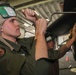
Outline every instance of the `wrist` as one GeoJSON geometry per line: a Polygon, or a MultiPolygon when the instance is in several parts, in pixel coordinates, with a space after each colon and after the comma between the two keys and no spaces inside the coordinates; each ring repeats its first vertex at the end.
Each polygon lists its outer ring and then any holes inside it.
{"type": "Polygon", "coordinates": [[[44,33],[38,32],[35,34],[35,39],[40,38],[45,36],[44,33]]]}

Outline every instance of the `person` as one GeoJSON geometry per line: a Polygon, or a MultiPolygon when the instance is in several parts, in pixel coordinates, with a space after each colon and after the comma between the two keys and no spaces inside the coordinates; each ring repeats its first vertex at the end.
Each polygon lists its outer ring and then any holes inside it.
{"type": "MultiPolygon", "coordinates": [[[[57,56],[56,54],[55,56],[50,58],[49,54],[48,56],[48,51],[46,42],[45,35],[47,27],[47,23],[46,19],[42,18],[41,18],[37,20],[35,14],[35,12],[33,10],[29,9],[24,9],[24,11],[22,11],[27,19],[33,22],[34,22],[36,31],[35,32],[35,37],[33,38],[34,37],[28,38],[17,38],[21,35],[20,31],[20,27],[16,17],[17,17],[15,10],[8,4],[4,3],[0,3],[0,69],[1,67],[0,71],[0,75],[48,75],[49,71],[49,68],[51,60],[54,60],[59,58],[58,54],[57,56]]],[[[62,53],[61,56],[63,56],[71,45],[72,45],[76,38],[76,34],[75,30],[76,30],[75,28],[72,32],[73,32],[73,36],[72,37],[62,48],[63,48],[61,52],[62,53]]]]}
{"type": "MultiPolygon", "coordinates": [[[[47,48],[48,48],[48,53],[50,55],[50,58],[54,57],[54,55],[59,55],[59,58],[61,58],[62,56],[61,56],[63,52],[61,52],[64,47],[62,46],[58,50],[55,50],[55,37],[52,34],[50,34],[46,36],[47,48]],[[63,48],[62,47],[63,47],[63,48]],[[62,49],[61,48],[62,48],[62,49]]],[[[59,75],[59,62],[58,59],[57,59],[51,62],[50,65],[49,69],[50,71],[49,71],[49,75],[59,75]]],[[[72,30],[71,29],[70,36],[69,36],[70,38],[69,39],[71,39],[72,38],[72,30]]],[[[74,42],[73,44],[76,43],[74,42]]],[[[65,55],[63,54],[63,55],[65,55]]],[[[67,40],[68,41],[68,40],[67,40]]]]}
{"type": "MultiPolygon", "coordinates": [[[[40,64],[41,64],[41,60],[43,62],[42,60],[46,60],[44,59],[40,60],[38,59],[44,58],[48,58],[47,49],[47,48],[44,35],[47,27],[47,21],[44,19],[43,18],[38,20],[35,22],[34,11],[30,10],[32,9],[27,10],[29,9],[24,10],[24,15],[26,12],[26,16],[27,18],[36,23],[36,33],[35,38],[21,38],[23,39],[17,38],[21,35],[20,31],[20,27],[16,17],[17,17],[15,10],[8,4],[4,3],[1,3],[0,6],[0,66],[1,70],[0,71],[0,75],[38,75],[37,73],[38,67],[36,67],[40,64]],[[39,61],[40,63],[38,63],[39,61]]],[[[44,65],[44,70],[47,70],[48,66],[47,64],[45,67],[44,65]]],[[[47,73],[46,71],[45,73],[47,73]]]]}
{"type": "MultiPolygon", "coordinates": [[[[46,40],[48,51],[48,55],[51,55],[57,52],[59,51],[54,49],[55,47],[55,37],[53,35],[49,34],[46,38],[46,40]]],[[[49,71],[50,69],[49,74],[50,75],[59,75],[59,63],[58,59],[55,60],[50,63],[49,71]]]]}

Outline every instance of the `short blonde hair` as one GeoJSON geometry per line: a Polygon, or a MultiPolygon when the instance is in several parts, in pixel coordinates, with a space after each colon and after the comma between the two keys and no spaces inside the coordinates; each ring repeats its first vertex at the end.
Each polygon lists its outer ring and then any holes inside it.
{"type": "Polygon", "coordinates": [[[6,19],[4,19],[0,14],[0,36],[1,34],[1,28],[3,24],[6,19]]]}
{"type": "Polygon", "coordinates": [[[6,19],[4,19],[0,14],[0,27],[1,27],[6,19]]]}

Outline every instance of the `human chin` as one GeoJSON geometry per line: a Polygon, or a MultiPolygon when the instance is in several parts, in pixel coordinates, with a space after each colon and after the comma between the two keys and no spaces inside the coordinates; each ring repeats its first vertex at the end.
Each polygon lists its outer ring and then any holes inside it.
{"type": "Polygon", "coordinates": [[[18,35],[18,38],[21,34],[20,32],[18,35]]]}
{"type": "Polygon", "coordinates": [[[21,34],[22,33],[19,33],[15,34],[15,37],[19,37],[21,34]]]}

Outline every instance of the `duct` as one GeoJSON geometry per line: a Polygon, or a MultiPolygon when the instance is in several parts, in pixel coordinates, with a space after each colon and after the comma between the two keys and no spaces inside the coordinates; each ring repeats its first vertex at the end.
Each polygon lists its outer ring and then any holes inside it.
{"type": "Polygon", "coordinates": [[[58,36],[63,35],[69,33],[70,30],[73,26],[76,21],[76,13],[75,15],[76,11],[75,13],[65,14],[63,15],[54,22],[47,28],[47,32],[49,32],[50,33],[58,36]]]}
{"type": "Polygon", "coordinates": [[[64,14],[54,22],[47,28],[47,32],[49,32],[58,36],[63,35],[69,33],[70,30],[73,26],[76,21],[76,1],[74,0],[65,0],[64,3],[64,12],[57,12],[52,14],[52,16],[55,14],[64,14]],[[71,3],[72,6],[70,6],[71,3]],[[74,4],[74,5],[73,6],[73,4],[74,4]],[[69,9],[69,7],[70,7],[70,8],[69,9]]]}

